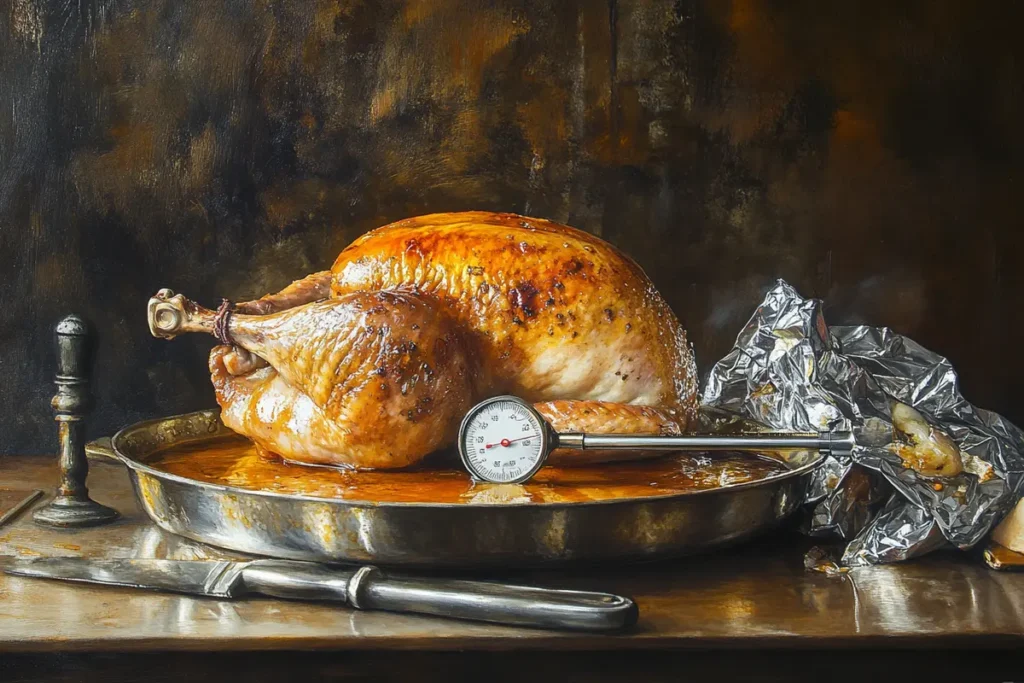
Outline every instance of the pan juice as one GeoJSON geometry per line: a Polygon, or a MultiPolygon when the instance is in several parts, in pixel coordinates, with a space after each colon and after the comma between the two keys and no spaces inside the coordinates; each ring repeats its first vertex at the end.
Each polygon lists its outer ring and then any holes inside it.
{"type": "Polygon", "coordinates": [[[553,504],[657,497],[699,492],[756,481],[786,473],[788,467],[775,459],[740,453],[672,453],[646,460],[571,467],[544,467],[525,484],[487,484],[473,481],[459,465],[457,455],[443,451],[411,470],[363,471],[289,463],[260,454],[253,443],[238,436],[226,438],[172,447],[158,452],[146,459],[146,464],[161,471],[201,482],[283,494],[375,503],[471,504],[553,504]]]}

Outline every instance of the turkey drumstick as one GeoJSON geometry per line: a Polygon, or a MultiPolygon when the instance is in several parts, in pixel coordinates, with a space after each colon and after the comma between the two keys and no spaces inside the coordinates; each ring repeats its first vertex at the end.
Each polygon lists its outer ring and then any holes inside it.
{"type": "MultiPolygon", "coordinates": [[[[268,450],[294,461],[372,468],[403,467],[453,442],[460,418],[476,399],[508,392],[532,401],[556,430],[614,433],[678,433],[686,428],[696,407],[696,373],[682,326],[639,267],[611,245],[587,233],[546,221],[507,214],[473,213],[424,215],[369,232],[343,251],[332,268],[293,283],[281,292],[216,313],[166,289],[149,301],[149,324],[154,336],[169,338],[184,332],[204,332],[229,342],[211,352],[210,368],[224,422],[268,450]]],[[[577,462],[647,456],[651,453],[555,451],[552,462],[577,462]]]]}
{"type": "MultiPolygon", "coordinates": [[[[407,293],[359,293],[299,306],[268,315],[231,315],[226,328],[232,343],[264,361],[248,374],[230,368],[235,347],[224,345],[214,348],[209,367],[224,423],[271,452],[299,462],[371,468],[394,468],[408,465],[453,441],[460,419],[468,409],[475,394],[463,342],[454,325],[430,303],[407,293]]],[[[151,326],[168,336],[184,332],[213,332],[215,313],[162,289],[151,308],[151,326]]]]}
{"type": "MultiPolygon", "coordinates": [[[[149,317],[151,333],[156,337],[170,339],[183,332],[211,332],[214,323],[213,312],[165,288],[160,290],[151,300],[149,317]],[[166,306],[161,304],[172,301],[176,302],[166,306]]],[[[296,281],[275,294],[269,294],[255,300],[239,303],[233,306],[232,312],[240,314],[261,315],[282,311],[304,304],[328,298],[330,294],[331,271],[321,271],[296,281]]]]}

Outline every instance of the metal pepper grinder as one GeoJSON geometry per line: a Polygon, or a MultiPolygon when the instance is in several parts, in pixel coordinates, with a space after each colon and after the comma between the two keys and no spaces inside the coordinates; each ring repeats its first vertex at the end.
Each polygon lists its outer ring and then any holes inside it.
{"type": "Polygon", "coordinates": [[[119,515],[117,511],[91,500],[86,485],[88,462],[84,448],[84,417],[93,408],[89,388],[89,378],[93,357],[92,339],[86,321],[77,315],[68,315],[56,327],[56,340],[58,371],[55,380],[58,390],[51,403],[58,425],[60,445],[59,466],[59,483],[54,500],[34,513],[34,520],[39,524],[63,528],[100,525],[115,520],[119,515]]]}

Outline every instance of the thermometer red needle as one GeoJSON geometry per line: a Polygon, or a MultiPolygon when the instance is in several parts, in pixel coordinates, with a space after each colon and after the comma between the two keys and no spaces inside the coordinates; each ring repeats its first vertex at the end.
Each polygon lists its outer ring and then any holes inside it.
{"type": "Polygon", "coordinates": [[[503,439],[498,443],[486,444],[485,448],[489,449],[499,445],[503,447],[508,447],[513,443],[527,439],[532,438],[531,436],[528,436],[510,440],[508,439],[503,439]]]}

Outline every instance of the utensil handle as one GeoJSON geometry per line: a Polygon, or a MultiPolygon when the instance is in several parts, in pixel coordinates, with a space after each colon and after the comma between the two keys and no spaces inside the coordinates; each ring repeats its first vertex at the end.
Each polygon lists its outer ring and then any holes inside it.
{"type": "Polygon", "coordinates": [[[616,630],[632,625],[637,620],[638,610],[633,601],[621,596],[603,593],[552,589],[477,581],[431,578],[387,576],[374,567],[363,567],[351,580],[349,589],[350,603],[357,608],[415,612],[439,616],[541,628],[598,631],[616,630]]]}
{"type": "Polygon", "coordinates": [[[312,563],[270,560],[258,560],[248,564],[242,573],[246,588],[251,591],[282,598],[301,599],[327,599],[343,601],[358,609],[419,613],[451,618],[542,628],[596,631],[618,630],[634,624],[639,613],[635,604],[630,598],[604,593],[550,589],[477,581],[422,577],[388,576],[375,567],[365,566],[351,574],[312,563]]]}

